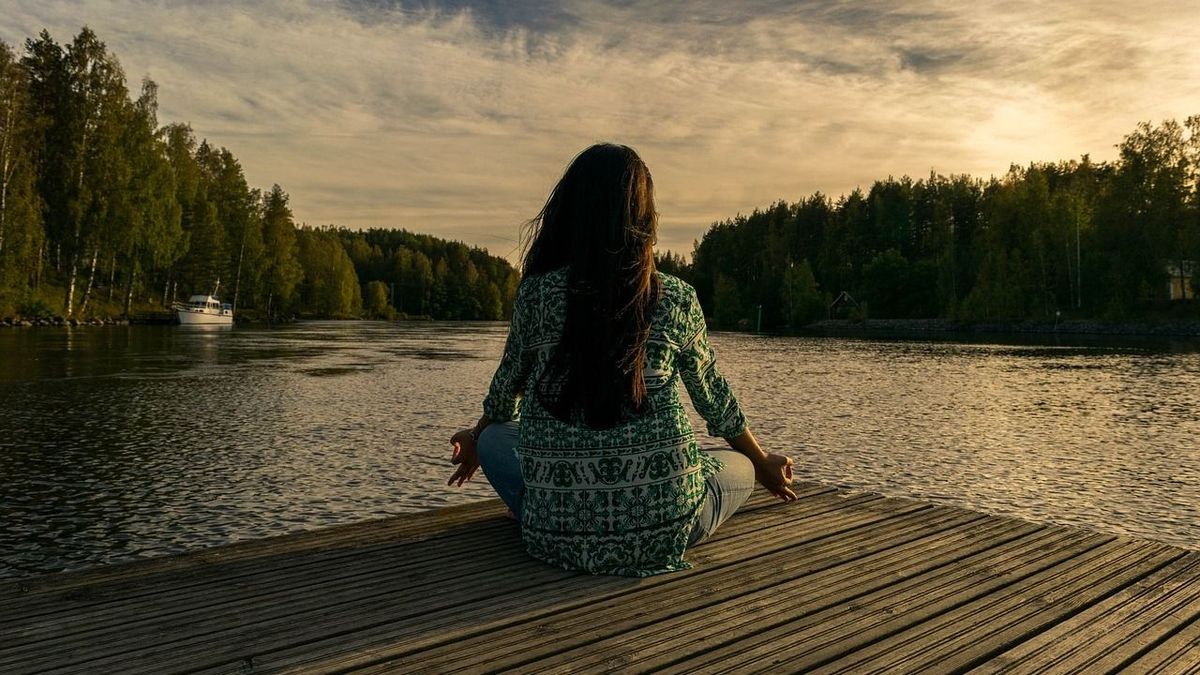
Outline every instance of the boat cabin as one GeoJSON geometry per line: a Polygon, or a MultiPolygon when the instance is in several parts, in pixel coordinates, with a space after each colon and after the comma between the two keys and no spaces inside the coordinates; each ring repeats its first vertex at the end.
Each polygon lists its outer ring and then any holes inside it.
{"type": "Polygon", "coordinates": [[[187,304],[189,308],[214,310],[218,311],[222,308],[222,304],[214,297],[210,295],[193,295],[189,297],[187,304]]]}

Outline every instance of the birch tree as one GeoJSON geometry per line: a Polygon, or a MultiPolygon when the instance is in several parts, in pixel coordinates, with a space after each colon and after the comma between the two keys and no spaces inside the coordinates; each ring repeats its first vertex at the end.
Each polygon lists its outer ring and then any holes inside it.
{"type": "Polygon", "coordinates": [[[36,191],[34,159],[35,122],[30,108],[28,75],[7,44],[0,42],[0,289],[27,285],[36,266],[36,255],[43,240],[40,208],[36,191]]]}

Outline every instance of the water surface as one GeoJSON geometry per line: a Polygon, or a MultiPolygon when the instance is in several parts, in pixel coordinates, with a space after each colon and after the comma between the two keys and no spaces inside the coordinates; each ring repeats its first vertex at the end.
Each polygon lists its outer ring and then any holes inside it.
{"type": "MultiPolygon", "coordinates": [[[[483,477],[460,489],[446,488],[449,433],[473,423],[506,335],[505,324],[315,322],[275,328],[196,329],[151,326],[0,330],[0,576],[20,576],[156,555],[491,498],[483,477]]],[[[713,334],[721,365],[765,447],[795,456],[799,478],[948,503],[1040,521],[1072,524],[1200,549],[1200,353],[1192,342],[1087,342],[1083,344],[971,342],[713,334]]]]}

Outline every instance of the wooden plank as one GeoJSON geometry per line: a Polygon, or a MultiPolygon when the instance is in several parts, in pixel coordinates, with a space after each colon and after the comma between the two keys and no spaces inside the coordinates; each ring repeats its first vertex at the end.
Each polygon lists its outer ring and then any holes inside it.
{"type": "MultiPolygon", "coordinates": [[[[127,668],[144,662],[148,667],[159,668],[174,663],[202,663],[219,655],[238,654],[238,660],[253,646],[254,651],[263,651],[268,646],[290,646],[301,640],[317,639],[326,634],[340,635],[348,630],[342,625],[346,619],[360,620],[364,616],[378,622],[382,616],[395,621],[397,605],[404,608],[399,616],[419,616],[427,612],[499,595],[512,594],[573,575],[532,561],[518,560],[491,579],[496,583],[485,588],[471,589],[465,598],[431,594],[430,590],[458,576],[451,571],[416,588],[408,579],[384,576],[371,583],[336,586],[318,595],[285,595],[273,604],[254,603],[235,612],[227,608],[201,616],[183,615],[173,619],[148,623],[142,627],[152,633],[125,630],[107,635],[101,642],[94,633],[80,636],[78,649],[71,650],[71,658],[97,668],[109,663],[127,668]]],[[[825,502],[808,504],[815,510],[841,509],[851,499],[827,498],[825,502]]],[[[752,512],[746,518],[775,518],[786,523],[789,509],[767,509],[761,517],[752,512]]],[[[10,662],[29,653],[24,649],[16,655],[6,654],[10,662]]],[[[861,501],[878,498],[864,495],[853,499],[861,501]]]]}
{"type": "MultiPolygon", "coordinates": [[[[1166,640],[1200,615],[1200,552],[1186,555],[1076,615],[992,658],[972,671],[979,674],[1003,672],[1017,674],[1043,672],[1049,669],[1064,671],[1114,672],[1127,667],[1139,654],[1166,640]]],[[[1200,664],[1200,651],[1192,656],[1200,664]]]]}
{"type": "MultiPolygon", "coordinates": [[[[457,547],[446,551],[431,546],[412,559],[396,559],[390,555],[354,560],[333,568],[319,568],[304,576],[288,575],[281,579],[261,580],[267,583],[240,582],[224,585],[212,585],[199,594],[192,588],[97,606],[86,612],[66,612],[40,617],[6,632],[9,639],[0,648],[0,666],[21,659],[23,654],[42,651],[49,647],[66,648],[103,642],[109,650],[142,628],[161,632],[180,622],[200,630],[206,620],[224,621],[230,614],[242,616],[250,609],[274,605],[299,606],[295,598],[343,593],[351,589],[368,588],[379,592],[381,579],[393,585],[406,584],[416,590],[448,573],[467,575],[528,564],[528,560],[514,530],[501,540],[493,533],[487,548],[457,547]]],[[[473,544],[481,541],[476,537],[466,543],[473,544]]]]}
{"type": "MultiPolygon", "coordinates": [[[[1145,651],[1124,668],[1125,672],[1134,673],[1144,673],[1158,675],[1200,675],[1200,616],[1193,615],[1188,623],[1182,626],[1179,631],[1145,651]]],[[[1138,636],[1131,636],[1135,641],[1138,636]]]]}
{"type": "MultiPolygon", "coordinates": [[[[1200,674],[1200,615],[1196,614],[1189,616],[1182,614],[1177,616],[1182,624],[1175,633],[1144,650],[1125,667],[1127,673],[1148,673],[1156,675],[1196,675],[1200,674]]],[[[1200,581],[1193,579],[1193,585],[1200,581]]]]}
{"type": "Polygon", "coordinates": [[[815,669],[821,671],[925,670],[930,672],[1072,670],[1191,673],[1200,669],[1200,555],[1165,546],[975,513],[962,509],[804,484],[797,504],[782,506],[759,490],[711,541],[688,553],[693,570],[643,579],[592,576],[547,566],[525,557],[515,524],[498,518],[498,501],[244,544],[168,559],[0,585],[0,672],[341,672],[643,670],[706,672],[815,669]]]}
{"type": "Polygon", "coordinates": [[[13,634],[13,641],[0,648],[0,671],[19,664],[34,667],[60,660],[64,651],[81,663],[104,656],[136,652],[149,642],[174,644],[176,640],[187,640],[240,632],[241,628],[258,624],[275,625],[281,634],[291,633],[294,620],[310,617],[318,620],[340,606],[369,601],[375,605],[410,604],[413,599],[445,584],[440,568],[453,567],[450,574],[469,575],[498,571],[515,579],[521,577],[531,562],[514,536],[502,554],[493,548],[485,555],[462,564],[434,561],[415,569],[403,568],[397,573],[384,568],[349,578],[334,577],[326,581],[318,592],[285,588],[261,595],[250,593],[235,602],[222,595],[191,610],[147,616],[106,615],[94,629],[62,635],[42,630],[29,642],[19,633],[13,634]]]}
{"type": "MultiPolygon", "coordinates": [[[[586,576],[566,582],[560,591],[552,587],[541,589],[535,598],[522,602],[532,602],[534,610],[540,606],[550,607],[549,611],[560,609],[562,605],[575,606],[589,602],[589,598],[604,594],[601,589],[611,583],[615,593],[629,592],[631,583],[657,583],[672,580],[678,581],[677,574],[636,581],[609,577],[592,577],[586,576]]],[[[461,612],[456,608],[450,616],[442,615],[441,620],[448,623],[433,634],[440,640],[446,637],[445,629],[459,628],[463,625],[474,626],[479,624],[479,610],[486,614],[493,612],[502,617],[513,619],[512,603],[506,598],[498,598],[499,604],[492,606],[486,604],[470,609],[471,618],[465,624],[453,615],[461,612]]],[[[421,633],[429,628],[434,615],[425,615],[411,625],[407,626],[391,621],[386,625],[358,627],[360,632],[386,628],[421,633]]],[[[774,541],[769,529],[759,529],[745,534],[746,539],[774,541]]],[[[723,558],[719,553],[711,555],[712,560],[703,568],[709,570],[732,561],[730,557],[723,558]]],[[[813,528],[806,531],[809,538],[819,537],[829,529],[813,528]]],[[[777,523],[784,524],[790,522],[787,517],[788,507],[774,510],[782,517],[777,523]]],[[[311,650],[303,649],[292,655],[302,658],[309,658],[311,650]]],[[[775,543],[775,549],[786,548],[789,543],[786,539],[775,543]]],[[[713,552],[716,541],[702,546],[713,552]]],[[[847,522],[842,528],[855,526],[855,522],[847,522]]],[[[837,522],[846,521],[845,517],[838,517],[837,522]]],[[[876,520],[881,516],[867,516],[876,520]]],[[[860,523],[864,516],[857,516],[860,523]]]]}
{"type": "Polygon", "coordinates": [[[787,549],[774,556],[756,557],[751,565],[742,564],[688,583],[671,583],[640,589],[635,598],[619,597],[515,624],[503,629],[492,628],[421,653],[412,654],[389,664],[389,668],[419,672],[422,663],[437,663],[452,657],[455,669],[519,667],[581,644],[588,644],[608,635],[627,635],[649,625],[656,625],[673,616],[734,599],[777,584],[780,579],[790,579],[812,574],[920,539],[927,541],[939,532],[953,528],[968,528],[980,518],[976,515],[948,521],[941,514],[924,511],[912,513],[906,520],[890,519],[850,535],[842,535],[837,542],[823,542],[787,549]],[[610,619],[597,626],[596,615],[610,615],[610,619]]]}
{"type": "MultiPolygon", "coordinates": [[[[829,661],[813,671],[817,673],[852,672],[897,668],[943,672],[959,672],[1024,635],[1038,632],[1040,627],[1070,615],[1178,557],[1179,551],[1170,547],[1118,540],[1079,555],[1073,559],[1025,577],[1015,579],[985,595],[963,603],[900,632],[829,661]]],[[[807,659],[798,664],[809,668],[807,659]]]]}
{"type": "Polygon", "coordinates": [[[1112,540],[1108,537],[1055,528],[1047,528],[1028,540],[1020,540],[966,557],[949,566],[932,570],[857,597],[851,601],[804,614],[779,616],[771,626],[758,626],[753,634],[711,635],[692,647],[689,656],[675,657],[666,672],[726,673],[734,664],[766,662],[776,667],[797,669],[807,665],[817,665],[880,640],[919,621],[926,616],[935,616],[967,600],[984,595],[1008,583],[1008,579],[1034,573],[1098,548],[1112,540]]]}
{"type": "MultiPolygon", "coordinates": [[[[535,595],[517,600],[501,596],[469,607],[454,607],[442,612],[429,612],[413,618],[391,617],[389,621],[374,623],[367,621],[353,628],[354,635],[344,640],[301,645],[272,654],[257,654],[254,662],[272,670],[282,668],[310,669],[317,660],[322,662],[321,669],[332,668],[330,658],[339,659],[338,668],[363,665],[376,658],[389,658],[485,634],[497,641],[501,630],[518,630],[525,626],[581,608],[594,608],[601,602],[663,584],[688,585],[691,575],[701,575],[707,580],[753,555],[771,565],[795,560],[803,545],[833,537],[856,538],[858,530],[883,521],[929,510],[925,505],[896,501],[892,513],[882,510],[860,513],[829,512],[829,518],[809,523],[788,518],[789,506],[772,510],[783,517],[770,529],[758,528],[743,534],[708,543],[697,550],[709,550],[704,566],[688,571],[636,580],[585,575],[540,587],[535,595]]],[[[734,568],[730,575],[741,574],[734,568]]]]}
{"type": "MultiPolygon", "coordinates": [[[[327,579],[331,570],[336,569],[340,578],[359,573],[362,567],[357,558],[365,557],[402,556],[402,565],[419,561],[421,553],[438,558],[452,558],[466,550],[479,550],[498,538],[516,532],[515,524],[506,519],[494,518],[460,527],[445,528],[438,536],[392,544],[380,544],[344,549],[323,550],[300,561],[297,556],[287,554],[288,566],[275,565],[275,556],[236,562],[237,569],[230,569],[227,574],[216,574],[210,568],[208,578],[197,582],[192,575],[169,574],[167,579],[149,578],[134,591],[119,595],[121,588],[80,593],[76,590],[49,591],[39,604],[29,603],[19,616],[6,614],[0,608],[0,629],[20,624],[24,635],[30,636],[39,624],[28,621],[32,617],[42,617],[41,625],[49,627],[59,635],[97,622],[96,612],[83,612],[83,608],[94,609],[105,603],[107,611],[133,614],[142,617],[149,617],[150,605],[167,605],[176,613],[192,608],[180,602],[181,596],[198,595],[203,598],[225,597],[235,600],[240,590],[252,588],[259,595],[274,587],[304,588],[315,579],[327,579]],[[413,549],[414,544],[435,539],[448,539],[446,543],[436,549],[413,549]],[[198,589],[199,585],[212,585],[212,588],[198,589]]],[[[756,511],[778,502],[760,489],[739,513],[756,511]]],[[[797,494],[801,498],[833,494],[835,489],[825,486],[801,486],[797,494]]]]}
{"type": "Polygon", "coordinates": [[[844,603],[859,595],[896,584],[906,578],[1015,541],[1028,545],[1041,530],[1035,525],[1017,522],[968,520],[940,532],[928,530],[892,547],[806,575],[777,574],[770,584],[744,588],[742,592],[716,598],[717,602],[681,605],[672,597],[668,616],[645,617],[649,622],[606,624],[602,633],[594,631],[589,637],[602,637],[565,646],[573,647],[528,664],[503,664],[537,672],[551,671],[569,666],[586,670],[653,670],[698,649],[697,643],[706,636],[731,637],[750,634],[777,623],[781,611],[793,616],[844,603]]]}
{"type": "Polygon", "coordinates": [[[389,521],[374,523],[380,527],[374,536],[362,534],[360,524],[336,527],[326,538],[309,532],[275,538],[284,541],[258,540],[180,556],[121,564],[113,567],[51,575],[9,583],[9,591],[18,586],[21,594],[0,601],[0,627],[29,618],[136,596],[152,596],[173,589],[190,588],[210,583],[222,583],[252,574],[281,575],[290,569],[329,563],[380,545],[408,546],[430,540],[457,537],[477,529],[490,521],[492,527],[504,526],[498,500],[491,502],[452,509],[443,523],[426,515],[412,526],[399,526],[389,521]],[[395,538],[389,538],[392,530],[399,531],[395,538]],[[221,552],[225,548],[233,549],[228,553],[221,552]]]}
{"type": "MultiPolygon", "coordinates": [[[[174,615],[186,613],[191,621],[203,617],[205,608],[224,613],[239,611],[237,603],[245,601],[269,602],[279,593],[322,593],[324,584],[342,586],[380,572],[392,574],[404,568],[411,579],[434,573],[474,574],[478,569],[458,569],[455,564],[465,553],[476,553],[499,540],[511,545],[518,537],[515,522],[487,521],[491,527],[469,531],[436,546],[415,547],[410,544],[359,549],[354,557],[340,556],[325,564],[280,570],[273,567],[227,579],[219,579],[198,595],[195,585],[107,602],[87,604],[90,611],[84,612],[79,604],[71,603],[56,613],[25,621],[13,632],[13,638],[26,646],[43,639],[61,640],[73,633],[101,630],[108,626],[113,631],[126,632],[140,624],[156,624],[174,615]],[[137,622],[128,622],[127,616],[138,616],[137,622]],[[405,557],[397,559],[397,553],[407,553],[405,557]]],[[[505,551],[496,558],[475,566],[481,568],[525,560],[524,556],[505,551]]],[[[742,518],[732,530],[757,527],[762,517],[758,512],[742,518]]],[[[93,642],[102,636],[93,632],[79,639],[93,642]]],[[[830,490],[823,488],[810,495],[827,494],[830,490]]],[[[806,515],[805,509],[796,509],[798,517],[806,515]]],[[[0,647],[0,665],[3,661],[4,649],[0,647]]]]}
{"type": "Polygon", "coordinates": [[[73,632],[97,628],[113,620],[124,622],[130,615],[143,620],[156,619],[166,615],[193,611],[218,604],[259,597],[278,591],[305,592],[320,584],[341,583],[346,580],[383,571],[389,573],[405,570],[412,574],[426,573],[467,553],[478,552],[517,539],[516,526],[511,522],[485,521],[478,528],[434,545],[418,546],[411,542],[397,545],[362,548],[325,558],[313,558],[303,565],[282,566],[271,564],[270,560],[259,560],[262,564],[250,569],[240,564],[236,572],[227,577],[217,576],[192,584],[186,583],[186,577],[177,581],[175,585],[103,599],[86,596],[83,601],[71,597],[60,599],[31,616],[7,617],[0,626],[30,642],[38,638],[38,632],[53,631],[59,639],[73,632]]]}
{"type": "Polygon", "coordinates": [[[0,603],[26,599],[28,594],[95,586],[127,581],[140,586],[149,575],[202,574],[214,563],[222,564],[265,556],[280,556],[285,553],[308,553],[334,547],[406,540],[417,540],[442,535],[449,527],[498,517],[504,513],[504,506],[497,498],[484,501],[350,524],[333,526],[322,529],[236,543],[189,553],[130,562],[117,565],[4,581],[0,581],[0,603]]]}

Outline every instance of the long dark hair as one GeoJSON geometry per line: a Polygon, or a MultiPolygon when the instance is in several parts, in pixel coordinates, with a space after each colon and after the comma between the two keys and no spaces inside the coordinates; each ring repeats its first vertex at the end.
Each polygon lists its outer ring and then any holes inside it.
{"type": "Polygon", "coordinates": [[[651,316],[661,291],[654,264],[653,247],[656,239],[657,219],[650,172],[634,150],[623,145],[597,143],[574,158],[537,216],[529,222],[528,247],[524,255],[523,274],[529,276],[567,267],[566,327],[535,390],[540,402],[556,419],[593,428],[609,428],[640,412],[646,399],[644,367],[651,316]]]}

